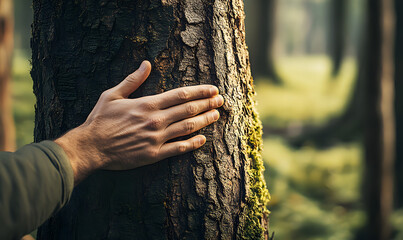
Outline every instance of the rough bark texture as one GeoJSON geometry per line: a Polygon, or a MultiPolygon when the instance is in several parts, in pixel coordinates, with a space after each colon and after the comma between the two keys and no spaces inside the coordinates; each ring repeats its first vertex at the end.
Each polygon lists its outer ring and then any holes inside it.
{"type": "Polygon", "coordinates": [[[253,92],[248,55],[245,44],[243,0],[141,0],[137,1],[123,0],[80,1],[46,0],[34,0],[34,10],[32,72],[37,99],[35,133],[35,141],[55,138],[84,121],[103,90],[113,86],[138,67],[144,58],[152,62],[153,70],[149,78],[133,97],[155,94],[177,87],[200,84],[213,84],[218,86],[226,101],[225,106],[221,110],[221,121],[201,131],[207,138],[207,144],[200,150],[139,169],[123,172],[101,171],[89,177],[76,188],[68,205],[59,213],[44,224],[38,232],[38,239],[259,239],[267,237],[267,211],[265,205],[269,197],[262,175],[263,166],[260,155],[261,145],[261,126],[254,108],[253,92]]]}
{"type": "Polygon", "coordinates": [[[14,26],[13,19],[13,4],[12,0],[0,0],[0,151],[11,151],[15,150],[15,132],[11,104],[11,91],[10,87],[11,77],[11,66],[13,47],[13,31],[14,26]]]}

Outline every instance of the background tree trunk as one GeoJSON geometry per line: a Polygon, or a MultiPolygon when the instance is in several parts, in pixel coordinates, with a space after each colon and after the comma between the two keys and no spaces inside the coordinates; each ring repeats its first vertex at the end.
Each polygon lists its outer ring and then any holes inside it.
{"type": "Polygon", "coordinates": [[[403,110],[403,95],[402,97],[403,89],[403,46],[400,44],[403,40],[403,2],[398,0],[394,0],[395,8],[395,15],[396,19],[395,30],[395,93],[395,111],[396,133],[396,147],[396,151],[395,174],[396,183],[395,188],[396,192],[395,203],[396,208],[403,208],[403,148],[399,146],[403,146],[403,110]]]}
{"type": "Polygon", "coordinates": [[[356,141],[362,139],[364,129],[362,125],[365,113],[365,109],[362,107],[366,104],[364,96],[366,79],[363,77],[367,75],[362,73],[364,71],[362,63],[366,57],[369,57],[370,53],[362,53],[358,62],[359,62],[357,79],[356,79],[348,101],[344,109],[341,113],[322,125],[318,126],[309,126],[311,125],[304,126],[300,134],[296,136],[290,136],[288,140],[293,147],[301,147],[307,143],[313,143],[316,147],[325,148],[334,145],[335,143],[356,141]]]}
{"type": "Polygon", "coordinates": [[[13,14],[13,4],[12,0],[0,0],[0,151],[11,151],[15,150],[15,132],[12,114],[11,99],[11,90],[10,86],[11,78],[11,67],[13,47],[13,33],[14,29],[13,14]]]}
{"type": "Polygon", "coordinates": [[[38,239],[253,239],[267,238],[267,211],[265,207],[269,196],[262,175],[263,166],[260,155],[261,145],[261,126],[255,111],[248,55],[245,44],[243,0],[187,0],[148,0],[132,1],[124,0],[94,1],[34,0],[33,49],[33,65],[32,74],[37,101],[35,131],[35,141],[56,138],[84,121],[96,102],[102,91],[115,85],[136,69],[144,58],[152,62],[153,70],[149,78],[132,97],[136,97],[158,93],[181,86],[201,84],[216,84],[227,101],[221,111],[221,121],[201,131],[207,138],[207,143],[201,150],[138,169],[124,172],[100,171],[87,178],[74,191],[69,204],[40,228],[38,234],[38,239]]]}
{"type": "Polygon", "coordinates": [[[340,70],[344,54],[345,47],[346,25],[347,10],[346,7],[348,2],[345,0],[330,0],[330,18],[329,22],[330,24],[328,40],[329,44],[328,50],[329,48],[330,58],[332,59],[333,63],[332,75],[336,76],[339,71],[340,70]]]}
{"type": "Polygon", "coordinates": [[[365,155],[366,167],[364,179],[366,210],[367,208],[367,224],[363,236],[359,239],[370,239],[383,240],[390,239],[390,216],[393,204],[393,182],[394,140],[393,97],[393,25],[394,17],[392,0],[368,0],[367,4],[368,8],[367,15],[367,43],[365,47],[366,51],[371,53],[371,57],[367,58],[365,64],[365,79],[367,79],[365,91],[366,106],[365,127],[365,155]]]}
{"type": "Polygon", "coordinates": [[[31,25],[33,17],[32,8],[32,1],[20,0],[13,0],[14,8],[16,11],[15,13],[17,17],[14,18],[14,26],[15,24],[14,39],[15,47],[19,48],[19,50],[27,51],[27,54],[30,50],[30,43],[31,29],[31,25]]]}
{"type": "Polygon", "coordinates": [[[275,16],[277,0],[249,0],[244,3],[248,5],[248,12],[253,13],[247,16],[246,24],[247,28],[247,42],[250,52],[250,60],[252,68],[252,75],[256,78],[263,77],[270,78],[271,81],[280,85],[281,80],[277,73],[274,62],[273,48],[275,32],[275,16]]]}

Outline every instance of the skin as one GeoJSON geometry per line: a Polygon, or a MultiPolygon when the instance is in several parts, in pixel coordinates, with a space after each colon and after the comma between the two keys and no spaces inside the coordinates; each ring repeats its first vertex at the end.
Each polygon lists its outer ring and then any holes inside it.
{"type": "Polygon", "coordinates": [[[219,112],[215,109],[223,106],[224,100],[215,86],[209,85],[203,85],[179,88],[156,95],[133,99],[128,99],[129,95],[135,91],[147,78],[151,71],[151,65],[148,61],[144,61],[138,70],[131,74],[115,87],[103,92],[96,105],[84,123],[54,141],[63,148],[69,158],[74,174],[75,186],[93,171],[100,169],[111,170],[127,170],[155,163],[163,159],[185,153],[199,148],[207,142],[205,136],[198,135],[182,141],[169,141],[179,137],[188,135],[218,120],[219,112]]]}

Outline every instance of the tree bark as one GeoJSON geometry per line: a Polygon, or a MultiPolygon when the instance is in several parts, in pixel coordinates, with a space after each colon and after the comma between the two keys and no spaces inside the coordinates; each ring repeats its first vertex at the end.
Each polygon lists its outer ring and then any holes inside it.
{"type": "Polygon", "coordinates": [[[11,151],[15,150],[15,132],[14,123],[12,115],[10,81],[11,83],[11,69],[13,46],[13,33],[14,29],[13,14],[13,4],[12,0],[0,0],[0,151],[11,151]]]}
{"type": "Polygon", "coordinates": [[[245,44],[243,0],[144,0],[134,1],[124,0],[94,1],[34,0],[33,48],[32,73],[37,100],[35,130],[35,141],[56,138],[84,121],[96,102],[101,92],[117,84],[146,58],[152,62],[153,70],[149,78],[132,97],[138,97],[158,93],[182,86],[202,84],[213,84],[218,86],[226,101],[221,111],[221,121],[201,131],[207,138],[207,143],[202,149],[146,167],[124,172],[100,171],[92,175],[76,187],[69,204],[39,229],[38,239],[263,239],[268,237],[266,204],[269,197],[262,174],[263,166],[260,154],[261,146],[261,126],[254,107],[254,90],[252,85],[248,55],[245,44]]]}

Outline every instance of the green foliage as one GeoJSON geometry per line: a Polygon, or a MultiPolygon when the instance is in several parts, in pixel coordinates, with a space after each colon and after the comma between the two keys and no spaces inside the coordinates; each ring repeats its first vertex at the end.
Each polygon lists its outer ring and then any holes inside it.
{"type": "Polygon", "coordinates": [[[259,80],[256,86],[257,96],[258,110],[264,126],[269,125],[272,127],[285,127],[291,124],[319,124],[325,122],[331,117],[338,113],[346,106],[347,100],[350,95],[356,74],[356,64],[353,59],[349,59],[343,63],[340,74],[335,79],[331,79],[332,64],[328,58],[324,56],[314,56],[308,57],[302,57],[282,58],[277,61],[277,67],[279,74],[285,83],[281,86],[275,85],[264,79],[259,80]]]}
{"type": "Polygon", "coordinates": [[[16,127],[16,131],[17,147],[20,147],[26,144],[33,142],[34,116],[34,111],[35,97],[33,93],[32,85],[32,81],[29,73],[31,67],[28,58],[28,53],[20,50],[15,50],[14,55],[13,62],[12,77],[12,81],[13,113],[16,127]]]}
{"type": "Polygon", "coordinates": [[[360,189],[362,162],[362,147],[359,143],[345,144],[338,145],[321,151],[310,146],[297,150],[290,148],[282,139],[269,137],[264,140],[265,149],[263,156],[265,163],[269,163],[266,180],[273,198],[270,203],[271,216],[270,221],[270,230],[275,232],[276,238],[281,239],[352,239],[354,233],[363,223],[365,219],[360,200],[361,187],[360,189]]]}
{"type": "MultiPolygon", "coordinates": [[[[264,137],[264,146],[263,159],[268,169],[265,173],[265,178],[272,197],[268,207],[271,211],[270,220],[270,230],[275,232],[276,239],[315,239],[353,239],[354,231],[362,225],[365,219],[360,200],[361,193],[362,147],[360,143],[340,144],[324,150],[317,149],[313,146],[305,146],[300,149],[293,149],[283,140],[270,135],[264,137]]],[[[324,56],[281,58],[277,63],[277,67],[284,80],[284,86],[271,85],[268,81],[261,80],[257,86],[258,109],[263,121],[264,126],[283,128],[307,124],[318,124],[325,123],[328,119],[342,111],[348,101],[356,73],[356,63],[351,59],[344,62],[340,73],[335,79],[331,79],[331,61],[324,56]]]]}
{"type": "Polygon", "coordinates": [[[399,240],[403,239],[403,208],[401,208],[397,210],[392,214],[391,220],[393,228],[397,231],[395,236],[394,236],[393,240],[399,240]]]}

